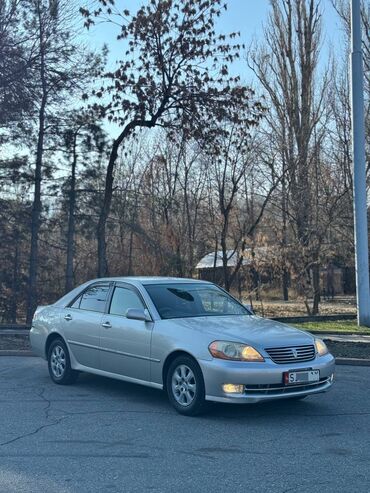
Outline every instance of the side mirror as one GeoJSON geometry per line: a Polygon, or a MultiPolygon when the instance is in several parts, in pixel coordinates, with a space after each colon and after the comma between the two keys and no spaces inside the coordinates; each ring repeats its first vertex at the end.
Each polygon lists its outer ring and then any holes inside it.
{"type": "Polygon", "coordinates": [[[146,310],[142,309],[131,308],[126,311],[126,318],[129,319],[144,321],[144,322],[151,321],[151,317],[149,315],[146,310]]]}
{"type": "Polygon", "coordinates": [[[253,315],[255,314],[253,309],[252,305],[243,303],[243,306],[253,315]]]}

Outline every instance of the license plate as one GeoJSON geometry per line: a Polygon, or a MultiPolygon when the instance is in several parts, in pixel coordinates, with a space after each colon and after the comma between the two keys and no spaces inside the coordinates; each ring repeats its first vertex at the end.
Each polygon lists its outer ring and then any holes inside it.
{"type": "Polygon", "coordinates": [[[286,372],[285,371],[283,375],[284,379],[284,384],[288,385],[301,384],[307,383],[318,382],[320,378],[320,374],[319,370],[307,370],[309,371],[286,372]]]}

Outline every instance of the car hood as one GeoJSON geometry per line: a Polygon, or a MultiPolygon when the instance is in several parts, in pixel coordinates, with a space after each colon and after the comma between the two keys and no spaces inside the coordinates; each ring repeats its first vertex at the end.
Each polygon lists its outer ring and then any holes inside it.
{"type": "Polygon", "coordinates": [[[178,319],[176,321],[181,327],[209,333],[212,338],[222,340],[226,340],[247,343],[262,348],[312,344],[314,340],[313,336],[306,332],[270,319],[266,319],[252,315],[246,316],[228,316],[202,317],[178,319]]]}

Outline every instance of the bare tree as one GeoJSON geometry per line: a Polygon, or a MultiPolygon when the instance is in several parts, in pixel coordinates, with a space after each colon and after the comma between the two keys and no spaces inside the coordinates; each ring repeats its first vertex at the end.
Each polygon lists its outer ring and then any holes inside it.
{"type": "MultiPolygon", "coordinates": [[[[235,124],[230,127],[223,129],[212,148],[204,151],[210,156],[210,162],[208,167],[209,185],[209,194],[214,196],[210,203],[217,209],[211,215],[218,215],[219,219],[215,226],[219,223],[219,231],[214,231],[219,240],[222,252],[223,280],[225,288],[229,291],[243,263],[244,252],[247,245],[263,216],[264,211],[272,195],[280,180],[272,164],[268,169],[268,174],[258,167],[262,164],[258,157],[260,150],[255,133],[252,137],[250,130],[239,124],[235,124]],[[229,261],[234,255],[238,256],[234,267],[230,270],[229,261]],[[260,179],[253,181],[259,173],[260,179]]],[[[239,112],[243,112],[242,106],[239,112]]]]}
{"type": "Polygon", "coordinates": [[[272,11],[264,32],[264,44],[255,47],[249,51],[249,63],[268,96],[270,108],[269,126],[274,136],[280,156],[280,162],[284,172],[283,210],[286,219],[288,212],[290,226],[297,240],[296,259],[296,272],[300,286],[307,296],[310,292],[314,297],[312,311],[307,303],[307,310],[317,314],[319,298],[319,268],[318,247],[320,243],[316,237],[316,223],[313,216],[313,201],[316,192],[313,188],[314,145],[315,133],[323,118],[324,108],[323,103],[329,81],[327,73],[322,76],[321,88],[318,88],[318,73],[317,68],[321,37],[321,23],[320,2],[316,0],[271,0],[272,11]],[[290,194],[286,198],[287,188],[290,194]],[[289,198],[289,203],[284,202],[289,198]],[[311,279],[312,270],[314,274],[311,279]]]}
{"type": "MultiPolygon", "coordinates": [[[[125,42],[125,53],[115,72],[106,75],[111,84],[96,93],[98,97],[110,96],[110,103],[101,105],[102,112],[111,120],[119,124],[123,129],[113,141],[107,169],[104,197],[98,225],[98,276],[106,275],[108,271],[106,251],[106,225],[111,207],[115,165],[119,149],[138,127],[152,128],[158,125],[169,127],[181,127],[190,134],[199,134],[207,128],[210,117],[214,123],[223,119],[240,120],[236,110],[241,99],[248,108],[250,104],[250,88],[240,85],[239,78],[229,76],[229,65],[239,54],[241,46],[235,43],[231,44],[224,35],[218,36],[215,31],[215,21],[226,6],[221,0],[176,0],[172,1],[154,0],[144,6],[133,16],[126,10],[122,13],[115,9],[113,3],[101,0],[101,7],[91,14],[88,9],[80,9],[89,27],[96,17],[117,23],[118,18],[122,24],[119,37],[125,42]]],[[[258,107],[258,102],[253,102],[248,120],[244,122],[246,126],[254,122],[253,109],[258,107]]],[[[235,32],[230,37],[237,37],[235,32]]]]}

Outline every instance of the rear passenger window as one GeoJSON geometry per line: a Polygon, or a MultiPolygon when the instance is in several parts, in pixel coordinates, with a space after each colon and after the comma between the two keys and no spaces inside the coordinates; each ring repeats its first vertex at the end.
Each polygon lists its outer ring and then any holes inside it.
{"type": "MultiPolygon", "coordinates": [[[[84,292],[81,298],[79,308],[83,310],[88,310],[98,312],[104,312],[108,293],[109,289],[109,285],[95,285],[90,288],[84,292]]],[[[74,306],[77,301],[74,303],[74,306]]]]}
{"type": "Polygon", "coordinates": [[[129,289],[121,287],[116,287],[113,294],[111,303],[109,313],[113,315],[117,315],[126,316],[127,309],[143,309],[145,308],[139,296],[133,291],[129,289]]]}

